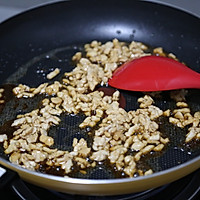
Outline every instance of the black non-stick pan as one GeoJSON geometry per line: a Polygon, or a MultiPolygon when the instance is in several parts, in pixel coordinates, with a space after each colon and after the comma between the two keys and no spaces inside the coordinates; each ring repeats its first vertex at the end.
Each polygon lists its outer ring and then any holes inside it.
{"type": "MultiPolygon", "coordinates": [[[[74,67],[70,59],[74,53],[82,50],[84,44],[96,40],[103,42],[116,38],[122,41],[129,42],[133,40],[140,41],[152,47],[163,47],[165,51],[174,53],[179,59],[196,71],[200,72],[200,19],[182,11],[166,6],[143,1],[121,0],[75,0],[73,1],[65,1],[47,5],[27,11],[8,20],[0,24],[0,81],[2,85],[7,84],[11,87],[20,83],[26,84],[33,87],[47,81],[45,75],[49,73],[51,69],[56,67],[61,68],[61,73],[67,71],[71,71],[74,67]]],[[[166,149],[160,154],[148,159],[148,163],[156,173],[144,177],[128,178],[116,178],[109,167],[103,166],[98,166],[90,171],[85,176],[77,174],[70,178],[66,178],[39,172],[35,172],[24,169],[9,162],[1,146],[0,159],[0,164],[18,173],[22,179],[31,183],[47,188],[63,192],[70,193],[93,195],[107,195],[131,193],[161,186],[178,179],[196,170],[200,167],[200,142],[192,143],[188,145],[184,145],[184,138],[182,130],[171,125],[167,125],[163,127],[167,136],[170,137],[170,143],[166,149]]],[[[83,116],[78,116],[73,118],[68,117],[64,117],[64,123],[62,123],[62,129],[57,128],[51,133],[55,140],[55,147],[65,150],[69,148],[73,137],[84,137],[84,133],[78,129],[78,125],[81,121],[83,116]],[[63,131],[63,127],[68,127],[63,131]]],[[[25,100],[18,104],[8,97],[8,105],[3,108],[1,115],[1,125],[10,120],[15,118],[17,114],[26,112],[34,108],[39,100],[25,100]]],[[[189,90],[187,100],[193,112],[200,110],[200,97],[199,90],[189,90]]],[[[126,109],[135,109],[134,105],[139,94],[121,91],[125,98],[129,98],[126,109]]],[[[165,109],[166,103],[162,104],[162,100],[158,100],[157,105],[165,109]]],[[[169,101],[169,105],[174,104],[169,101]]]]}

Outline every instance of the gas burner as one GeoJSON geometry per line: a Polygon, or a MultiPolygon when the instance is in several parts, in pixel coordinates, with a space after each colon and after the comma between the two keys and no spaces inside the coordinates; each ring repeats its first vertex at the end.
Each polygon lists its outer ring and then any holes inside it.
{"type": "Polygon", "coordinates": [[[168,186],[164,186],[159,188],[153,189],[152,189],[141,192],[130,194],[123,195],[109,196],[88,196],[72,195],[68,195],[61,193],[60,193],[53,191],[49,191],[51,192],[55,195],[60,198],[59,200],[63,199],[84,200],[109,200],[130,200],[136,199],[140,200],[141,199],[145,199],[149,197],[154,196],[154,194],[160,193],[168,186]]]}
{"type": "Polygon", "coordinates": [[[160,199],[165,200],[185,200],[183,199],[192,200],[196,200],[200,199],[200,169],[195,172],[185,177],[167,185],[157,188],[137,193],[123,195],[111,196],[88,196],[74,195],[62,193],[51,190],[46,189],[24,182],[19,188],[15,187],[11,188],[7,187],[1,190],[0,189],[0,193],[4,195],[7,199],[13,199],[11,200],[20,199],[43,200],[47,199],[66,200],[119,200],[160,200],[160,199]],[[22,185],[24,188],[24,192],[25,196],[23,196],[21,192],[22,190],[22,185]]]}

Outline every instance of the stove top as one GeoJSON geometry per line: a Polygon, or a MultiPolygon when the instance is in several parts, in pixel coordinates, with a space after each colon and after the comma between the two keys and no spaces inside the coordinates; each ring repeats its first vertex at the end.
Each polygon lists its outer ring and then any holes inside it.
{"type": "Polygon", "coordinates": [[[20,180],[19,184],[14,186],[8,185],[0,189],[1,198],[3,194],[4,199],[21,200],[19,199],[26,200],[44,200],[48,199],[49,200],[53,199],[60,200],[118,200],[162,200],[200,200],[200,169],[187,176],[172,183],[153,189],[137,193],[129,194],[125,195],[111,196],[88,196],[74,195],[56,192],[56,191],[45,189],[25,182],[20,180]]]}

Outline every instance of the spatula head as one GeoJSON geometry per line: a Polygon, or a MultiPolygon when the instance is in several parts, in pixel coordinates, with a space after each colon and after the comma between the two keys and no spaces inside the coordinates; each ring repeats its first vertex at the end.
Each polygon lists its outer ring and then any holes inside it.
{"type": "Polygon", "coordinates": [[[185,88],[196,88],[200,87],[200,78],[199,74],[193,71],[189,68],[183,64],[173,59],[159,56],[143,56],[145,57],[138,58],[124,64],[117,69],[113,74],[112,78],[108,82],[110,86],[120,89],[134,91],[154,91],[171,90],[185,88]]]}

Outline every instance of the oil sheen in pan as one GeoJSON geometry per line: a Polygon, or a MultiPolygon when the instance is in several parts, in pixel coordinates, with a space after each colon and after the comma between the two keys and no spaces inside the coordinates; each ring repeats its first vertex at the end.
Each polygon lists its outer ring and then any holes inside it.
{"type": "MultiPolygon", "coordinates": [[[[15,97],[9,98],[12,96],[11,92],[13,87],[18,84],[21,83],[28,85],[31,87],[35,87],[44,82],[52,82],[46,79],[46,75],[55,68],[61,69],[60,75],[52,80],[53,81],[61,79],[63,72],[70,71],[74,68],[75,64],[70,61],[75,52],[83,50],[83,45],[79,45],[77,46],[72,46],[55,49],[32,59],[24,65],[8,78],[5,83],[10,85],[4,85],[6,92],[6,96],[10,96],[9,97],[5,106],[0,108],[2,111],[0,119],[0,133],[9,133],[11,138],[12,130],[10,127],[11,121],[16,118],[16,114],[23,114],[37,108],[44,96],[40,95],[31,99],[16,99],[15,97]]],[[[152,168],[154,172],[164,170],[182,163],[200,154],[200,146],[198,142],[196,143],[192,142],[186,145],[184,143],[186,129],[181,129],[169,123],[166,119],[161,117],[159,119],[160,129],[162,133],[170,139],[170,142],[166,148],[161,152],[152,152],[148,155],[144,156],[139,164],[140,168],[147,169],[152,168]]],[[[95,126],[91,131],[91,128],[80,129],[79,124],[85,119],[84,115],[61,114],[61,122],[59,126],[55,126],[50,129],[49,135],[53,137],[55,142],[53,148],[57,148],[63,150],[72,150],[72,142],[74,137],[79,139],[84,138],[91,147],[92,140],[91,136],[88,136],[87,131],[94,132],[95,126]]],[[[85,174],[80,173],[78,168],[74,168],[70,176],[74,177],[96,179],[104,179],[120,177],[125,177],[125,174],[116,172],[115,167],[105,160],[104,162],[99,162],[96,167],[87,169],[87,173],[85,174]]],[[[144,95],[139,92],[132,92],[120,91],[124,99],[122,100],[126,110],[133,110],[138,108],[137,99],[144,95]]],[[[193,112],[200,110],[200,95],[198,90],[189,90],[187,101],[193,112]]],[[[162,97],[155,100],[155,105],[159,107],[163,110],[175,107],[175,103],[169,97],[169,92],[163,92],[162,97]]],[[[45,163],[40,163],[39,171],[63,176],[63,170],[58,167],[53,167],[49,168],[45,163]]],[[[4,155],[2,146],[0,154],[5,157],[8,157],[4,155]]],[[[133,154],[136,152],[128,152],[133,154]]]]}

